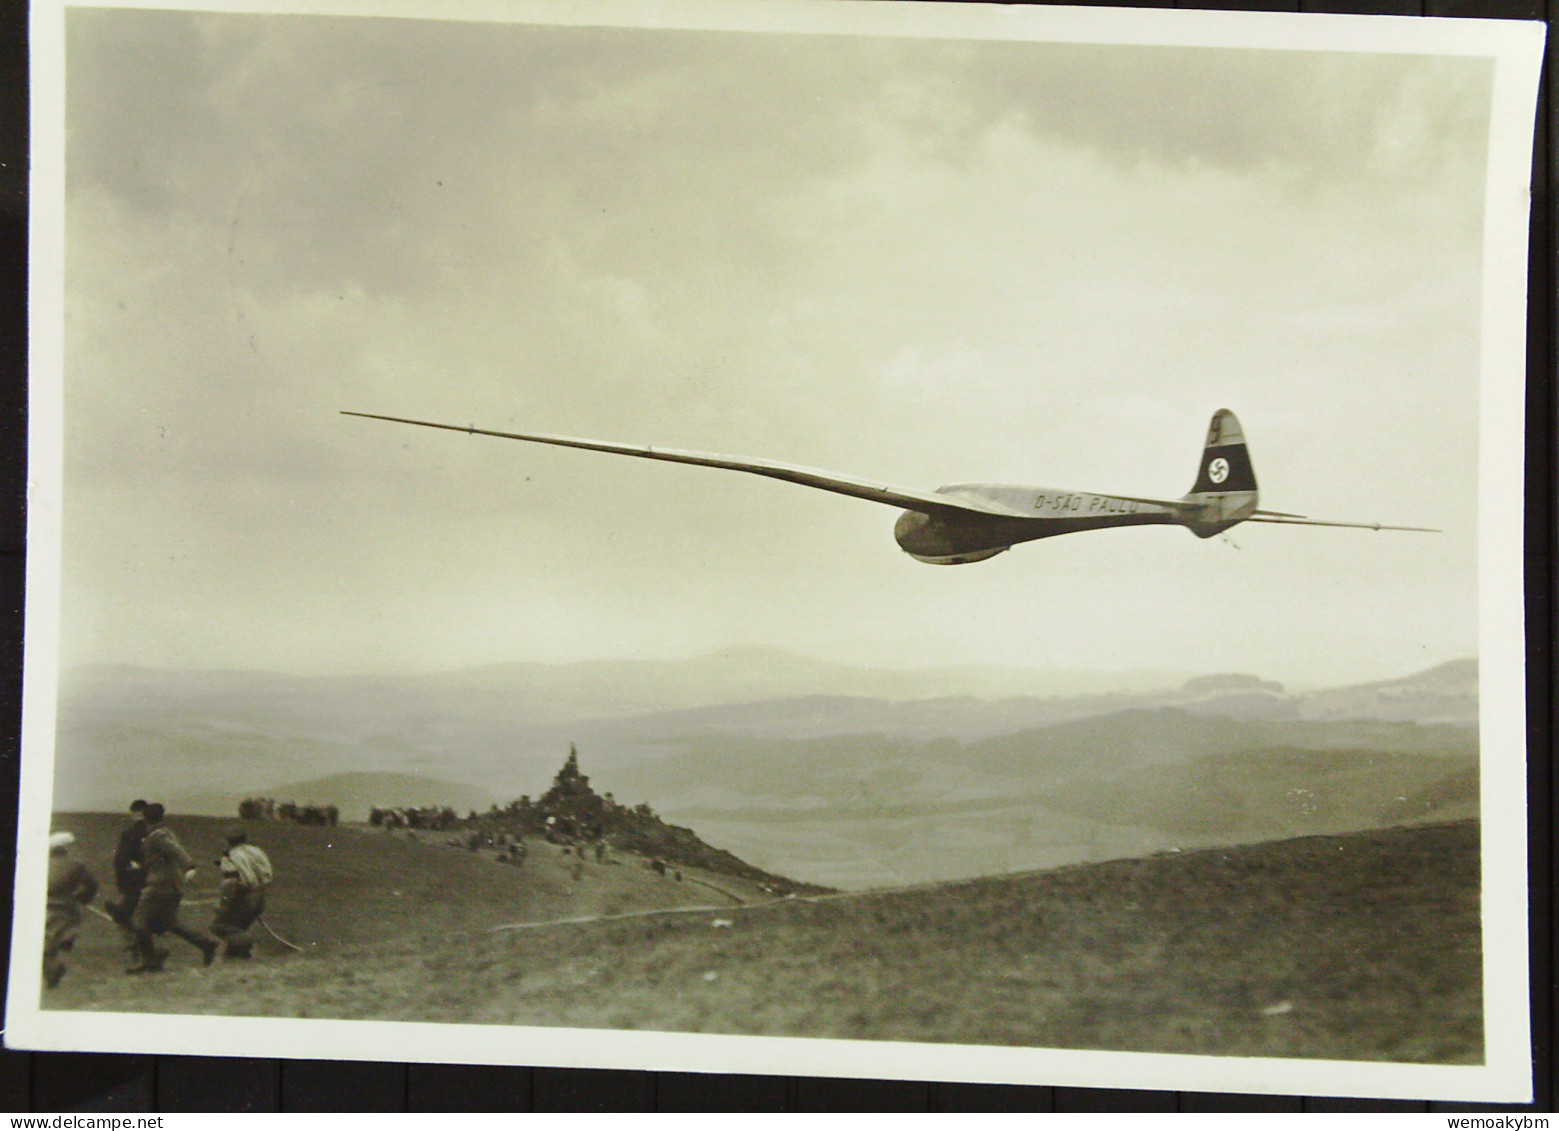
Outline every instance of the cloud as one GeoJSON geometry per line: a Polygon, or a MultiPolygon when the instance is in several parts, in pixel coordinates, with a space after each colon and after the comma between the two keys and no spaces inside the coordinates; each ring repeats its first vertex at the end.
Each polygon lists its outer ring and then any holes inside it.
{"type": "MultiPolygon", "coordinates": [[[[1151,606],[1211,577],[1257,604],[1261,586],[1187,539],[1146,582],[1120,540],[1026,551],[951,575],[899,560],[888,510],[756,480],[342,419],[340,409],[765,456],[920,487],[981,478],[1150,494],[1181,490],[1209,411],[1228,403],[1260,440],[1258,466],[1285,503],[1352,518],[1415,521],[1425,490],[1457,514],[1470,510],[1468,406],[1475,412],[1481,77],[1455,60],[482,25],[70,9],[67,539],[77,656],[123,658],[153,645],[177,662],[328,666],[358,654],[457,663],[464,639],[493,660],[536,644],[528,625],[580,656],[764,641],[826,653],[1038,655],[1025,623],[1044,618],[1058,654],[1077,639],[1082,600],[1057,613],[1060,591],[1136,592],[1151,606]],[[1389,419],[1389,432],[1360,452],[1347,424],[1389,419]],[[740,596],[709,600],[710,578],[739,578],[740,596]],[[1041,552],[1048,589],[1023,580],[1041,552]],[[1369,513],[1356,514],[1358,482],[1372,484],[1369,513]]],[[[1330,550],[1295,541],[1262,563],[1296,596],[1323,598],[1330,550]]],[[[1464,541],[1437,555],[1383,550],[1400,575],[1455,589],[1471,577],[1464,541]]],[[[1170,648],[1127,600],[1099,630],[1100,652],[1170,648]]]]}
{"type": "Polygon", "coordinates": [[[471,248],[502,244],[519,264],[536,260],[563,218],[587,254],[590,234],[621,256],[629,228],[649,262],[673,239],[683,248],[764,257],[773,236],[731,204],[751,195],[782,200],[789,190],[846,174],[885,145],[905,145],[957,168],[976,158],[989,132],[1014,121],[1044,140],[1086,150],[1125,166],[1207,167],[1238,173],[1279,170],[1289,182],[1324,183],[1374,176],[1399,186],[1480,157],[1489,72],[1487,64],[1406,56],[1020,43],[949,43],[816,37],[73,9],[70,14],[71,185],[100,186],[134,210],[194,212],[229,226],[254,275],[294,284],[414,293],[469,265],[471,248]]]}
{"type": "Polygon", "coordinates": [[[1313,183],[1381,177],[1398,185],[1433,176],[1457,161],[1481,165],[1493,64],[1480,60],[1355,53],[1075,44],[1031,45],[1012,43],[963,48],[955,89],[973,109],[966,117],[965,135],[1007,115],[1015,115],[1037,136],[1083,147],[1124,166],[1208,167],[1235,173],[1273,172],[1288,180],[1313,183]]]}

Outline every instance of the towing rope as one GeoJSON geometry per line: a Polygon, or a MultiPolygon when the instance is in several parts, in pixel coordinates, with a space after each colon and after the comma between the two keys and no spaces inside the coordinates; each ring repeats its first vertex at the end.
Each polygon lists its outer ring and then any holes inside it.
{"type": "Polygon", "coordinates": [[[297,952],[303,952],[304,948],[293,943],[278,934],[270,925],[262,915],[255,920],[277,941],[283,945],[297,952]]]}
{"type": "MultiPolygon", "coordinates": [[[[288,940],[276,932],[262,915],[255,920],[278,942],[293,951],[304,952],[304,948],[288,940]]],[[[117,926],[122,925],[110,915],[99,908],[88,904],[84,909],[117,926]]],[[[189,902],[200,902],[198,901],[185,901],[189,902]]]]}

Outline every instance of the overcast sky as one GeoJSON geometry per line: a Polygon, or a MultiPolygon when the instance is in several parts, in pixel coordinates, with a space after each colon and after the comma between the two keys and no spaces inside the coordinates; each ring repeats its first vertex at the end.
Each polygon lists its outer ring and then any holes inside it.
{"type": "Polygon", "coordinates": [[[318,672],[442,668],[495,661],[678,656],[752,643],[877,664],[984,663],[1103,670],[1247,671],[1305,686],[1393,676],[1476,652],[1476,433],[1483,180],[1491,67],[1488,61],[1408,56],[543,27],[80,9],[68,12],[67,350],[63,661],[318,672]],[[345,418],[342,409],[763,457],[919,488],[979,480],[1171,497],[1189,490],[1208,416],[1225,405],[1242,419],[1266,507],[1320,517],[1442,526],[1440,535],[1248,525],[1207,543],[1172,527],[1091,533],[1028,544],[982,564],[934,568],[897,550],[891,508],[748,476],[345,418]]]}

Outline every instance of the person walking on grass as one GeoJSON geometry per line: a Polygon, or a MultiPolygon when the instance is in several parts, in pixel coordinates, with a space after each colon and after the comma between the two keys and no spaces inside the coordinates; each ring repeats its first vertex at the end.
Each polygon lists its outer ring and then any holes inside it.
{"type": "Polygon", "coordinates": [[[109,915],[120,928],[128,962],[133,963],[137,954],[132,919],[145,882],[144,842],[148,829],[143,813],[148,803],[142,799],[135,799],[128,808],[135,819],[120,832],[112,863],[115,885],[120,894],[120,900],[106,902],[105,908],[109,915]]]}
{"type": "Polygon", "coordinates": [[[224,957],[231,959],[251,958],[254,942],[249,930],[264,912],[266,891],[273,878],[273,869],[267,854],[257,846],[248,843],[247,830],[235,826],[226,833],[228,848],[216,864],[221,877],[219,906],[209,928],[211,934],[225,942],[224,957]]]}
{"type": "Polygon", "coordinates": [[[98,882],[82,862],[71,858],[70,849],[76,838],[69,832],[56,832],[49,837],[49,859],[43,976],[45,986],[51,990],[58,985],[67,969],[63,954],[72,951],[81,917],[81,908],[91,902],[98,890],[98,882]]]}
{"type": "Polygon", "coordinates": [[[219,945],[214,938],[185,926],[178,917],[185,885],[195,874],[194,863],[172,831],[164,825],[165,807],[159,803],[149,803],[142,812],[148,828],[143,847],[145,860],[145,884],[131,921],[134,932],[137,961],[127,969],[127,973],[149,973],[161,970],[169,952],[156,946],[156,936],[172,932],[201,951],[204,965],[211,965],[219,945]]]}

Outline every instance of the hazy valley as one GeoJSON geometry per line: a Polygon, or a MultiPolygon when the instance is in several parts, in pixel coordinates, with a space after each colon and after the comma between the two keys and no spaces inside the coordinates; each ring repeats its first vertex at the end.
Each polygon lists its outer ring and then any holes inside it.
{"type": "Polygon", "coordinates": [[[61,688],[55,810],[120,810],[131,796],[159,796],[176,811],[228,814],[246,794],[333,803],[358,820],[370,804],[449,804],[463,811],[541,791],[573,741],[599,789],[654,809],[761,867],[809,881],[852,888],[965,877],[1171,850],[1477,815],[1477,662],[1459,660],[1401,680],[1297,693],[1251,676],[1196,677],[1152,690],[1163,672],[1107,677],[963,668],[905,672],[856,668],[754,649],[684,661],[508,666],[422,676],[295,677],[260,673],[177,673],[109,667],[67,673],[61,688]]]}

